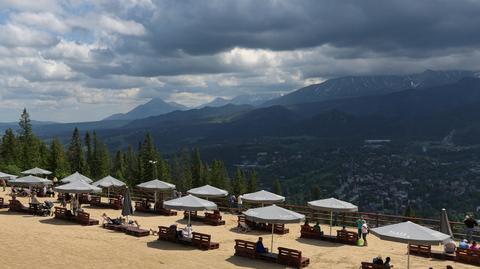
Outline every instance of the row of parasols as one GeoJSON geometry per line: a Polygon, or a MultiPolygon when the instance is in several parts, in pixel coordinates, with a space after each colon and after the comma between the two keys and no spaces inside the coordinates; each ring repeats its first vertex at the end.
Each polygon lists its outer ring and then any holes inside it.
{"type": "MultiPolygon", "coordinates": [[[[286,201],[284,197],[261,189],[261,191],[242,195],[242,200],[247,202],[261,204],[262,207],[249,209],[243,213],[247,219],[255,222],[272,224],[272,233],[271,248],[273,251],[273,224],[280,224],[299,223],[305,220],[305,215],[274,205],[286,201]],[[264,203],[273,205],[264,207],[264,203]]],[[[409,244],[437,245],[451,239],[451,232],[443,233],[408,221],[400,223],[371,229],[372,233],[381,239],[409,244]]],[[[208,185],[188,190],[189,195],[163,202],[163,207],[167,209],[191,211],[216,210],[217,206],[214,202],[199,198],[227,197],[228,191],[208,185]]],[[[77,172],[59,181],[67,184],[56,187],[56,192],[71,193],[85,193],[100,192],[102,188],[123,187],[124,183],[110,176],[104,178],[96,182],[77,172]]],[[[332,223],[332,212],[358,212],[358,207],[350,203],[333,198],[329,198],[308,202],[309,207],[317,210],[330,212],[330,234],[332,223]]],[[[157,193],[175,189],[175,185],[155,179],[138,185],[137,187],[155,192],[155,198],[157,193]]],[[[50,180],[30,175],[25,177],[12,179],[8,182],[13,185],[19,185],[36,186],[53,184],[50,180]]],[[[35,168],[22,172],[26,174],[46,175],[48,171],[39,168],[35,168]]],[[[407,268],[410,268],[410,255],[408,255],[407,268]]],[[[130,196],[128,190],[125,197],[130,201],[130,196]]],[[[129,206],[131,212],[131,202],[125,201],[129,206]]],[[[447,231],[451,230],[447,226],[447,231]]]]}

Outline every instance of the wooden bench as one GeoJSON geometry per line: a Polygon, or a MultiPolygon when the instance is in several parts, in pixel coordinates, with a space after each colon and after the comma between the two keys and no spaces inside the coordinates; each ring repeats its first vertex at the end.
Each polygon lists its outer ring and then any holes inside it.
{"type": "Polygon", "coordinates": [[[337,230],[337,242],[345,244],[356,245],[358,240],[358,233],[345,230],[337,230]]]}
{"type": "Polygon", "coordinates": [[[424,257],[431,258],[431,246],[427,245],[408,245],[408,250],[411,256],[412,255],[424,257]]]}
{"type": "Polygon", "coordinates": [[[105,208],[111,208],[117,210],[121,209],[122,207],[122,202],[120,199],[116,198],[109,198],[109,202],[107,203],[103,203],[100,196],[92,196],[91,198],[90,205],[93,206],[105,208]]]}
{"type": "Polygon", "coordinates": [[[3,197],[0,197],[0,208],[9,208],[9,204],[5,204],[4,199],[3,197]]]}
{"type": "Polygon", "coordinates": [[[66,208],[62,207],[55,207],[54,214],[54,218],[66,220],[71,220],[71,219],[73,216],[71,212],[71,211],[66,208]]]}
{"type": "Polygon", "coordinates": [[[312,226],[306,225],[301,225],[301,238],[316,239],[321,239],[322,235],[323,237],[323,232],[321,231],[319,231],[312,226]]]}
{"type": "Polygon", "coordinates": [[[192,233],[192,239],[186,238],[177,238],[177,231],[169,227],[159,226],[158,236],[158,240],[188,245],[204,250],[210,250],[219,248],[219,243],[211,242],[211,235],[195,232],[192,233]]]}
{"type": "Polygon", "coordinates": [[[361,269],[390,269],[391,267],[379,264],[375,264],[368,262],[362,262],[361,265],[361,269]]]}
{"type": "Polygon", "coordinates": [[[205,216],[204,223],[209,224],[214,226],[225,225],[225,220],[222,220],[222,217],[219,211],[215,209],[214,213],[205,212],[205,216]]]}
{"type": "Polygon", "coordinates": [[[99,221],[95,219],[90,218],[90,214],[86,212],[81,212],[79,211],[75,217],[74,216],[75,221],[81,224],[86,226],[97,225],[99,224],[99,221]]]}
{"type": "Polygon", "coordinates": [[[280,247],[278,247],[278,257],[277,262],[284,265],[291,266],[298,268],[302,268],[308,266],[310,262],[309,258],[303,257],[302,256],[302,252],[298,250],[280,247]]]}
{"type": "MultiPolygon", "coordinates": [[[[235,242],[235,248],[234,246],[235,251],[234,255],[236,256],[245,257],[253,259],[262,259],[262,254],[256,252],[256,243],[254,242],[238,239],[236,239],[235,242]]],[[[268,252],[268,250],[266,247],[266,252],[268,252]]]]}
{"type": "Polygon", "coordinates": [[[480,265],[480,250],[461,249],[457,248],[456,251],[456,261],[458,262],[476,265],[480,265]]]}

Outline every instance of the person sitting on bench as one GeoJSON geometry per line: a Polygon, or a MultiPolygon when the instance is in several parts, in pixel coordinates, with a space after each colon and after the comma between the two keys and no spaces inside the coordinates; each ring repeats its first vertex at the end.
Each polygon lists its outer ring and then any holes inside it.
{"type": "Polygon", "coordinates": [[[320,224],[319,221],[316,221],[316,223],[313,227],[316,232],[321,233],[322,233],[321,230],[320,224]]]}
{"type": "Polygon", "coordinates": [[[309,219],[305,219],[305,222],[303,226],[308,227],[310,227],[308,220],[309,219]]]}
{"type": "Polygon", "coordinates": [[[450,239],[448,242],[444,243],[444,252],[447,254],[454,254],[456,249],[456,245],[454,240],[450,239]]]}
{"type": "Polygon", "coordinates": [[[381,256],[378,256],[374,258],[372,263],[375,264],[379,265],[383,265],[384,264],[383,260],[381,256]]]}
{"type": "Polygon", "coordinates": [[[183,229],[182,230],[182,237],[186,238],[190,238],[190,240],[193,236],[192,231],[193,233],[193,230],[191,224],[189,224],[183,229]]]}
{"type": "Polygon", "coordinates": [[[266,249],[263,244],[263,238],[261,237],[259,237],[257,242],[256,243],[256,253],[263,254],[267,252],[266,249]]]}
{"type": "Polygon", "coordinates": [[[391,268],[394,266],[390,265],[391,259],[390,257],[386,257],[384,264],[385,267],[387,268],[391,268]]]}

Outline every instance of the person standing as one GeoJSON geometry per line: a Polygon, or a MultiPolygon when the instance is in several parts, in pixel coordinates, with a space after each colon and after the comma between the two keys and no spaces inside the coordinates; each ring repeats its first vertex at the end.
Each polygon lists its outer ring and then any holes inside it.
{"type": "Polygon", "coordinates": [[[369,245],[367,243],[367,236],[369,232],[369,229],[366,221],[364,219],[362,226],[362,237],[364,242],[364,246],[365,246],[369,245]]]}
{"type": "Polygon", "coordinates": [[[476,220],[471,216],[470,215],[466,215],[465,220],[464,218],[464,223],[466,227],[465,232],[466,230],[466,235],[469,242],[473,241],[472,240],[472,237],[475,226],[478,226],[478,224],[476,220]]]}
{"type": "Polygon", "coordinates": [[[242,209],[242,204],[243,206],[242,197],[243,196],[239,195],[238,198],[237,202],[238,208],[241,212],[242,209]]]}
{"type": "Polygon", "coordinates": [[[6,188],[6,183],[5,179],[0,179],[0,183],[3,189],[3,192],[5,192],[6,188]]]}
{"type": "Polygon", "coordinates": [[[358,239],[361,239],[362,235],[362,226],[364,222],[363,216],[360,216],[359,220],[358,218],[356,222],[357,225],[358,239]]]}

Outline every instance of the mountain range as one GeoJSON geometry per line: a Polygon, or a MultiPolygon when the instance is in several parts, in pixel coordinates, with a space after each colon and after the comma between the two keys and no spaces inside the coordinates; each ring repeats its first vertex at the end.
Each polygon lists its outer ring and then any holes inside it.
{"type": "Polygon", "coordinates": [[[283,95],[280,93],[261,93],[257,94],[243,94],[230,99],[219,97],[208,103],[199,106],[199,108],[206,107],[218,107],[223,106],[228,104],[239,105],[247,105],[258,106],[268,101],[281,97],[283,95]]]}
{"type": "Polygon", "coordinates": [[[166,102],[159,98],[154,98],[146,103],[138,106],[126,113],[122,113],[111,115],[103,120],[129,120],[145,118],[149,117],[168,113],[173,111],[180,110],[184,110],[188,109],[187,107],[177,103],[173,102],[166,102]]]}

